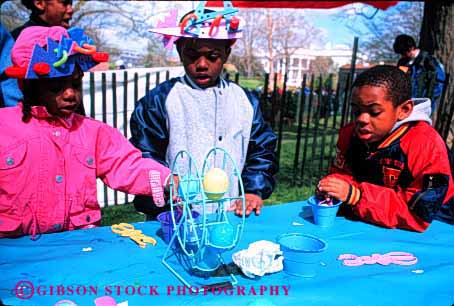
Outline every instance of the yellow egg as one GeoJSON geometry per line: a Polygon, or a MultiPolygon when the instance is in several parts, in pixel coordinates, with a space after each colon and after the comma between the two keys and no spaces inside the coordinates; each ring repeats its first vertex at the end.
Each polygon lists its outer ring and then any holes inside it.
{"type": "Polygon", "coordinates": [[[223,169],[217,168],[211,168],[205,175],[203,182],[203,186],[205,191],[208,198],[213,200],[217,200],[221,198],[227,190],[229,185],[229,180],[227,175],[223,169]]]}

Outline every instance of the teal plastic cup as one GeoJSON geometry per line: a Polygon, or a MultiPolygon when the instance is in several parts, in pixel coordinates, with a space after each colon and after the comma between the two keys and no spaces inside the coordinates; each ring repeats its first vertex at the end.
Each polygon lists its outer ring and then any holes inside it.
{"type": "Polygon", "coordinates": [[[307,278],[314,277],[319,271],[323,254],[327,247],[326,242],[314,236],[300,233],[287,233],[279,236],[278,235],[277,242],[283,252],[284,259],[283,261],[284,271],[288,274],[307,278]]]}
{"type": "Polygon", "coordinates": [[[197,254],[196,262],[199,269],[205,271],[213,271],[218,268],[221,262],[220,261],[219,255],[227,250],[232,249],[235,238],[236,233],[234,228],[231,224],[227,223],[219,223],[211,225],[208,229],[208,237],[209,245],[204,246],[197,254]]]}
{"type": "Polygon", "coordinates": [[[218,223],[220,224],[215,224],[210,227],[209,232],[209,241],[211,245],[217,248],[221,251],[228,248],[232,246],[235,239],[235,235],[236,233],[234,228],[231,224],[225,223],[218,223]]]}
{"type": "Polygon", "coordinates": [[[193,200],[200,192],[200,184],[198,180],[194,178],[185,178],[185,177],[179,182],[178,189],[178,196],[184,200],[193,200]]]}
{"type": "Polygon", "coordinates": [[[329,206],[325,205],[319,205],[320,200],[315,196],[311,196],[307,201],[311,207],[315,224],[321,227],[327,228],[333,225],[336,218],[337,213],[342,202],[338,200],[333,199],[333,205],[329,206]]]}

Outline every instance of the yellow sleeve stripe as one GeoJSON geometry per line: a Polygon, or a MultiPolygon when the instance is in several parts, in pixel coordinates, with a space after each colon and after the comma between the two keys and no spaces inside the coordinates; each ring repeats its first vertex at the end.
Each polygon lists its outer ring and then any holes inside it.
{"type": "Polygon", "coordinates": [[[352,205],[356,205],[359,201],[361,197],[361,191],[356,187],[352,185],[351,186],[351,194],[349,198],[350,199],[347,199],[348,204],[352,205]]]}
{"type": "Polygon", "coordinates": [[[405,124],[404,124],[397,129],[389,136],[388,136],[386,140],[381,143],[378,147],[378,149],[384,148],[388,146],[405,133],[409,127],[409,124],[407,123],[405,124]]]}

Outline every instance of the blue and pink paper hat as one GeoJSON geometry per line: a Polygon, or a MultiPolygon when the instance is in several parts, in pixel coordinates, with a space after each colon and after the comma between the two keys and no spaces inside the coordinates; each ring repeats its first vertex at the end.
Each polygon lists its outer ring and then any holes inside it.
{"type": "Polygon", "coordinates": [[[224,1],[224,9],[211,12],[205,12],[205,5],[206,1],[201,1],[193,13],[187,14],[179,23],[176,9],[171,10],[169,15],[164,20],[157,23],[156,27],[149,30],[151,32],[163,35],[163,43],[166,48],[172,48],[173,44],[178,38],[183,37],[205,39],[236,39],[242,37],[242,28],[244,21],[234,15],[240,11],[233,7],[230,1],[224,1]]]}
{"type": "Polygon", "coordinates": [[[94,66],[101,62],[105,62],[109,59],[107,53],[97,51],[92,39],[85,35],[83,30],[79,28],[72,28],[68,30],[60,26],[48,27],[35,26],[24,29],[16,40],[11,52],[11,57],[13,65],[5,69],[6,75],[13,78],[24,79],[56,78],[70,76],[72,75],[77,64],[82,71],[87,71],[94,66]]]}

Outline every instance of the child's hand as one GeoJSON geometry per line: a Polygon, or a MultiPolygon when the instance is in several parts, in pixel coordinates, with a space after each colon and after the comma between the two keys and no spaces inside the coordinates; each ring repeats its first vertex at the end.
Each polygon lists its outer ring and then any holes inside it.
{"type": "Polygon", "coordinates": [[[349,183],[339,178],[331,176],[326,176],[320,180],[319,185],[318,183],[317,189],[323,194],[328,195],[337,199],[344,202],[346,201],[349,193],[350,187],[349,183]]]}
{"type": "MultiPolygon", "coordinates": [[[[246,207],[245,216],[249,216],[252,211],[255,210],[255,215],[259,215],[263,206],[263,201],[260,196],[253,194],[248,193],[246,194],[245,195],[246,207]]],[[[238,215],[242,215],[242,204],[241,200],[237,200],[230,206],[229,211],[233,211],[238,215]]]]}
{"type": "Polygon", "coordinates": [[[316,186],[315,195],[318,199],[321,199],[332,198],[324,192],[319,189],[319,185],[316,186]]]}

